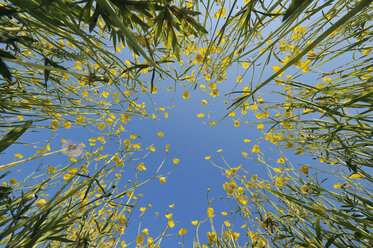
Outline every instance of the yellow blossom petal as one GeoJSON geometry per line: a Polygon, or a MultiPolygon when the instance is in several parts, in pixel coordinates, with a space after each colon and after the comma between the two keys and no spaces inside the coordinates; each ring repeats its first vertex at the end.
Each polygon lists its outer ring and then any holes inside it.
{"type": "Polygon", "coordinates": [[[179,236],[182,236],[186,234],[187,233],[187,229],[183,228],[181,228],[178,233],[179,236]]]}
{"type": "Polygon", "coordinates": [[[41,199],[37,201],[36,204],[37,207],[42,207],[48,202],[44,199],[41,199]]]}
{"type": "Polygon", "coordinates": [[[21,159],[23,158],[23,155],[18,153],[15,153],[14,156],[21,159]]]}

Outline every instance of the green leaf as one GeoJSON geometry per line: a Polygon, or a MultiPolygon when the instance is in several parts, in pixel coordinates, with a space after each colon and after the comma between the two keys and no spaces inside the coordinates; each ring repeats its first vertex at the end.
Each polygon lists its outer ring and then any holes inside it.
{"type": "Polygon", "coordinates": [[[191,17],[187,17],[186,21],[192,25],[195,29],[201,33],[207,34],[208,32],[200,23],[193,18],[191,17]]]}
{"type": "Polygon", "coordinates": [[[33,122],[34,121],[27,121],[27,122],[22,125],[23,126],[18,126],[14,128],[0,140],[0,152],[4,151],[7,147],[14,143],[26,130],[30,127],[33,122]]]}
{"type": "Polygon", "coordinates": [[[92,32],[92,31],[96,26],[98,19],[100,15],[100,9],[98,6],[95,10],[95,11],[89,20],[88,25],[89,23],[89,31],[92,32]]]}
{"type": "Polygon", "coordinates": [[[11,77],[11,73],[9,69],[6,64],[5,64],[1,58],[0,59],[0,74],[6,79],[10,81],[11,79],[12,81],[11,77]]]}
{"type": "Polygon", "coordinates": [[[6,51],[2,50],[0,50],[0,56],[3,57],[12,59],[16,59],[16,57],[10,53],[6,51]]]}
{"type": "MultiPolygon", "coordinates": [[[[47,87],[47,82],[49,78],[50,74],[50,70],[46,69],[44,71],[44,81],[46,89],[47,87]]],[[[48,66],[46,65],[48,65],[47,58],[45,58],[44,61],[44,65],[48,66]]]]}
{"type": "Polygon", "coordinates": [[[47,238],[47,240],[51,240],[63,242],[74,242],[76,241],[70,240],[69,239],[62,237],[64,236],[51,236],[47,238]]]}
{"type": "Polygon", "coordinates": [[[1,6],[0,9],[0,17],[5,16],[5,15],[9,17],[10,17],[17,13],[17,10],[14,8],[10,6],[6,5],[7,6],[1,6]]]}
{"type": "Polygon", "coordinates": [[[330,237],[324,247],[325,248],[327,248],[331,246],[338,236],[339,236],[341,235],[336,235],[331,237],[330,237]]]}
{"type": "Polygon", "coordinates": [[[315,232],[316,230],[316,237],[318,241],[321,241],[322,240],[321,231],[320,221],[320,217],[318,217],[316,221],[315,232]]]}

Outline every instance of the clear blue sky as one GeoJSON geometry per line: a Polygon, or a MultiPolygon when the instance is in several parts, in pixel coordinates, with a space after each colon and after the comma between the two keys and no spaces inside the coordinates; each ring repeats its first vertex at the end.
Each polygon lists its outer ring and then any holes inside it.
{"type": "MultiPolygon", "coordinates": [[[[193,86],[185,88],[178,86],[173,101],[174,92],[166,92],[159,89],[159,93],[152,96],[154,101],[158,106],[167,107],[175,106],[165,111],[170,116],[166,119],[160,114],[160,121],[151,119],[138,119],[134,118],[126,125],[126,129],[131,131],[142,137],[140,141],[144,147],[151,145],[157,139],[156,148],[163,149],[166,144],[170,144],[170,151],[164,166],[164,172],[173,168],[172,158],[179,158],[180,162],[164,184],[160,184],[157,180],[151,182],[138,189],[136,193],[143,193],[144,197],[140,200],[139,207],[146,206],[150,203],[153,207],[145,213],[141,229],[147,228],[152,219],[155,212],[159,212],[160,216],[150,229],[150,236],[159,236],[160,228],[166,225],[165,213],[167,209],[174,214],[173,218],[177,223],[170,233],[177,233],[180,228],[185,228],[189,231],[185,237],[185,247],[191,247],[194,236],[194,228],[191,224],[191,220],[201,220],[206,213],[207,205],[207,189],[210,188],[209,199],[214,199],[212,206],[215,210],[216,216],[213,220],[219,231],[226,217],[222,216],[219,212],[232,210],[218,197],[227,195],[221,186],[227,180],[219,169],[211,165],[209,161],[205,160],[205,156],[211,155],[211,160],[221,166],[226,167],[221,157],[222,156],[232,168],[240,165],[252,175],[256,174],[260,177],[266,177],[266,171],[264,167],[258,166],[254,160],[256,155],[250,150],[262,134],[255,126],[246,125],[242,123],[239,127],[234,127],[232,118],[228,117],[217,125],[209,128],[207,118],[198,118],[196,114],[212,112],[212,120],[217,121],[227,114],[226,106],[221,98],[214,98],[198,89],[193,91],[193,86]],[[181,93],[187,89],[190,93],[190,99],[183,99],[181,93]],[[158,139],[157,134],[158,130],[164,132],[164,137],[158,139]],[[207,106],[200,105],[203,98],[209,102],[207,106]],[[244,158],[240,152],[245,152],[249,154],[248,158],[244,158]],[[244,143],[243,139],[252,139],[249,144],[244,143]],[[175,204],[173,209],[168,208],[170,204],[175,204]],[[217,149],[222,149],[222,153],[217,153],[217,149]]],[[[38,133],[26,133],[22,138],[22,142],[33,142],[45,140],[52,135],[59,135],[51,144],[52,150],[59,149],[59,142],[61,138],[70,139],[78,143],[83,142],[88,144],[88,138],[95,136],[90,132],[81,128],[66,130],[61,130],[55,133],[47,129],[42,130],[38,133]]],[[[7,180],[13,177],[20,181],[34,171],[42,163],[59,164],[68,157],[61,155],[55,155],[44,159],[32,161],[15,167],[14,171],[8,176],[7,180]]],[[[28,149],[20,145],[14,145],[6,150],[6,154],[1,156],[1,165],[14,159],[14,153],[22,153],[25,158],[34,154],[35,149],[28,149]]],[[[141,177],[145,178],[151,176],[151,171],[163,161],[165,153],[160,151],[151,154],[143,161],[148,169],[141,177]]],[[[305,164],[312,161],[312,165],[318,163],[303,155],[294,155],[292,150],[285,154],[295,164],[300,163],[305,164]]],[[[236,71],[232,69],[232,76],[219,87],[222,91],[221,95],[231,89],[235,83],[236,77],[236,71]]],[[[135,240],[138,230],[138,222],[134,222],[125,233],[125,240],[130,241],[135,240]]],[[[181,240],[180,236],[165,237],[162,247],[176,247],[177,240],[181,240]]],[[[210,230],[210,225],[207,221],[202,226],[200,230],[201,241],[206,241],[206,232],[210,230]]],[[[266,150],[265,154],[275,161],[281,156],[275,151],[266,150]]],[[[125,177],[131,178],[135,171],[129,166],[125,166],[125,177]]],[[[157,83],[158,87],[173,85],[170,79],[157,83]]],[[[257,121],[249,110],[245,121],[257,121]]],[[[264,79],[272,73],[270,64],[264,75],[264,79]]],[[[270,142],[262,142],[264,148],[270,142]]],[[[139,211],[138,207],[133,211],[139,211]]],[[[268,93],[269,89],[264,91],[268,93]]],[[[230,75],[230,71],[226,74],[230,75]]]]}
{"type": "MultiPolygon", "coordinates": [[[[256,174],[260,177],[266,177],[266,169],[250,159],[255,159],[255,154],[251,152],[252,146],[262,134],[256,127],[242,124],[238,127],[234,127],[232,118],[228,117],[214,127],[209,127],[207,118],[198,118],[196,114],[212,112],[211,119],[217,121],[227,114],[227,110],[221,98],[214,98],[198,89],[186,88],[178,86],[175,93],[159,89],[159,93],[152,96],[157,106],[168,107],[175,106],[166,110],[170,116],[166,119],[160,112],[160,120],[134,118],[124,127],[142,137],[136,142],[141,142],[143,147],[147,147],[158,139],[154,146],[159,149],[163,149],[166,144],[170,144],[170,152],[164,165],[164,173],[173,168],[172,158],[179,158],[180,162],[164,184],[160,184],[158,180],[153,181],[139,188],[136,193],[143,193],[144,197],[140,200],[139,207],[146,206],[150,203],[153,207],[145,213],[141,229],[149,228],[151,237],[157,236],[166,224],[166,210],[174,213],[173,219],[178,223],[169,233],[177,233],[180,228],[187,228],[188,232],[185,237],[185,247],[191,247],[193,240],[195,227],[191,224],[191,220],[200,220],[205,216],[209,198],[214,200],[211,206],[215,209],[214,223],[218,231],[227,217],[222,216],[219,212],[232,210],[218,197],[227,195],[222,186],[227,179],[223,176],[221,170],[211,165],[209,161],[205,160],[205,156],[211,155],[211,160],[220,166],[227,168],[221,158],[223,155],[226,162],[232,167],[240,165],[252,175],[256,174]],[[153,218],[155,212],[159,212],[160,216],[150,229],[148,225],[153,218]],[[181,93],[186,90],[190,90],[190,99],[183,99],[181,93]],[[158,138],[157,134],[158,130],[164,132],[164,137],[158,138]],[[203,99],[207,99],[207,106],[200,105],[203,99]],[[245,152],[249,154],[248,158],[244,158],[240,152],[245,152]],[[244,143],[243,139],[251,139],[250,143],[244,143]],[[207,200],[207,188],[211,190],[207,200]],[[173,209],[169,208],[170,203],[175,205],[173,209]],[[222,152],[216,153],[219,148],[222,152]]],[[[54,139],[51,144],[52,150],[60,149],[59,141],[63,138],[72,140],[78,143],[83,142],[88,144],[87,139],[98,136],[89,131],[78,127],[67,130],[62,129],[56,132],[45,129],[35,133],[27,133],[23,136],[21,141],[30,143],[38,141],[46,140],[52,135],[59,134],[58,138],[54,139]]],[[[14,168],[22,171],[12,173],[6,179],[13,177],[20,181],[34,171],[42,163],[58,164],[67,159],[64,155],[59,154],[39,160],[30,161],[14,168]]],[[[160,151],[151,154],[143,160],[148,170],[142,173],[141,178],[148,179],[164,158],[165,152],[160,151]]],[[[25,158],[33,155],[34,149],[28,149],[20,145],[15,145],[10,147],[2,157],[3,164],[13,159],[14,153],[22,153],[25,158]]],[[[134,240],[138,232],[138,221],[130,225],[124,236],[127,242],[134,240]]],[[[174,236],[164,238],[163,247],[174,247],[180,237],[174,236]]],[[[200,231],[201,240],[206,242],[206,232],[211,230],[208,221],[201,226],[200,231]]],[[[302,155],[294,156],[292,151],[288,153],[290,160],[305,162],[308,158],[302,155]]],[[[234,77],[218,86],[223,91],[232,88],[234,77]]],[[[126,165],[123,179],[132,178],[135,170],[126,165]]],[[[281,156],[276,151],[272,152],[267,150],[265,154],[275,160],[281,156]]],[[[248,111],[246,121],[257,121],[252,112],[248,111]]],[[[158,87],[172,85],[170,80],[158,82],[158,87]]],[[[132,166],[136,166],[138,162],[134,162],[132,166]]],[[[133,211],[139,211],[138,207],[133,211]]],[[[235,229],[240,227],[236,224],[235,229]]]]}

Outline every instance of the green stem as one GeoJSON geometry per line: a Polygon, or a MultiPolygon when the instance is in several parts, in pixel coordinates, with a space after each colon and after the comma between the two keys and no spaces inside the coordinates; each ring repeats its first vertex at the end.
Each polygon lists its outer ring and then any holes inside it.
{"type": "Polygon", "coordinates": [[[43,154],[31,156],[31,157],[21,160],[13,162],[3,165],[0,166],[0,171],[1,171],[5,170],[22,163],[33,160],[39,158],[51,155],[65,151],[69,149],[70,148],[65,148],[60,150],[59,150],[43,154]]]}

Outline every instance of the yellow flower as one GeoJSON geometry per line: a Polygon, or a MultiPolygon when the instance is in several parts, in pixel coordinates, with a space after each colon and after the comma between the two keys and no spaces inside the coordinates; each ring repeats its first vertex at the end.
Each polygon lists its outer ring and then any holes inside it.
{"type": "Polygon", "coordinates": [[[186,2],[186,7],[188,8],[192,8],[193,6],[193,2],[189,1],[186,2]]]}
{"type": "Polygon", "coordinates": [[[179,236],[182,236],[186,234],[187,233],[187,229],[183,228],[181,228],[178,233],[179,236]]]}
{"type": "Polygon", "coordinates": [[[84,117],[82,116],[78,116],[76,120],[77,122],[82,123],[84,122],[84,117]]]}
{"type": "Polygon", "coordinates": [[[269,132],[264,135],[265,140],[268,140],[272,139],[272,133],[269,132]]]}
{"type": "Polygon", "coordinates": [[[113,121],[111,118],[109,118],[105,120],[106,124],[110,125],[111,123],[112,125],[113,121]]]}
{"type": "Polygon", "coordinates": [[[144,235],[148,235],[149,231],[146,227],[145,230],[144,228],[142,232],[143,234],[144,235]]]}
{"type": "Polygon", "coordinates": [[[260,236],[259,243],[259,247],[264,247],[265,245],[265,240],[261,237],[260,236]]]}
{"type": "Polygon", "coordinates": [[[23,158],[23,155],[18,153],[15,153],[14,156],[21,159],[23,158]]]}
{"type": "Polygon", "coordinates": [[[299,171],[303,173],[304,173],[307,177],[309,173],[309,167],[308,166],[304,166],[300,168],[299,171]]]}
{"type": "Polygon", "coordinates": [[[258,130],[262,130],[264,127],[264,125],[262,124],[258,124],[257,127],[258,130]]]}
{"type": "Polygon", "coordinates": [[[224,17],[226,13],[226,9],[224,8],[220,8],[215,14],[214,16],[215,18],[224,17]]]}
{"type": "Polygon", "coordinates": [[[282,156],[281,158],[277,159],[277,163],[283,164],[284,162],[285,164],[285,160],[282,156]]]}
{"type": "Polygon", "coordinates": [[[209,240],[209,243],[216,243],[218,238],[216,233],[212,232],[211,234],[211,232],[207,232],[207,236],[209,240]]]}
{"type": "Polygon", "coordinates": [[[40,200],[36,202],[36,206],[38,207],[42,207],[48,202],[44,199],[40,199],[40,200]]]}
{"type": "Polygon", "coordinates": [[[246,69],[249,67],[249,63],[247,62],[243,62],[242,66],[245,70],[246,69]]]}
{"type": "Polygon", "coordinates": [[[209,156],[205,156],[206,161],[207,160],[210,160],[211,156],[212,155],[207,155],[209,156]]]}
{"type": "Polygon", "coordinates": [[[257,110],[258,108],[259,107],[255,104],[251,104],[253,105],[250,105],[251,110],[257,110]]]}
{"type": "Polygon", "coordinates": [[[197,220],[193,220],[195,221],[191,221],[191,224],[195,226],[199,223],[198,222],[197,220]]]}
{"type": "Polygon", "coordinates": [[[190,95],[191,94],[187,91],[186,91],[182,93],[182,97],[185,99],[188,99],[190,95]]]}
{"type": "Polygon", "coordinates": [[[208,218],[213,218],[215,216],[214,213],[214,209],[212,208],[208,208],[207,210],[207,214],[208,218]]]}
{"type": "Polygon", "coordinates": [[[244,143],[248,143],[252,140],[247,139],[244,139],[244,143]]]}
{"type": "Polygon", "coordinates": [[[195,60],[192,62],[197,63],[202,63],[203,62],[203,58],[204,58],[201,54],[197,54],[195,57],[195,60]]]}
{"type": "Polygon", "coordinates": [[[205,106],[209,103],[205,100],[201,100],[201,104],[204,106],[205,106]]]}
{"type": "Polygon", "coordinates": [[[175,226],[174,220],[168,220],[168,225],[171,229],[172,228],[175,226]]]}
{"type": "Polygon", "coordinates": [[[309,186],[305,185],[303,185],[302,184],[301,189],[303,193],[307,193],[309,189],[309,186]]]}
{"type": "Polygon", "coordinates": [[[71,174],[67,173],[63,176],[64,181],[65,180],[69,180],[71,178],[71,174]]]}
{"type": "Polygon", "coordinates": [[[343,188],[343,185],[339,183],[335,184],[332,186],[337,189],[343,188]]]}
{"type": "Polygon", "coordinates": [[[254,145],[252,149],[252,152],[257,153],[261,152],[260,151],[260,150],[258,145],[254,145]]]}
{"type": "Polygon", "coordinates": [[[294,145],[295,144],[291,142],[287,142],[285,146],[286,149],[291,149],[294,145]]]}
{"type": "Polygon", "coordinates": [[[54,173],[58,170],[54,167],[50,167],[49,166],[48,171],[53,174],[54,173]]]}
{"type": "Polygon", "coordinates": [[[142,235],[138,235],[136,239],[136,243],[137,245],[141,245],[144,241],[144,237],[142,235]]]}
{"type": "Polygon", "coordinates": [[[180,160],[178,158],[174,158],[173,161],[173,162],[175,165],[179,164],[180,160]]]}
{"type": "Polygon", "coordinates": [[[224,225],[227,227],[230,227],[232,225],[228,222],[230,221],[224,221],[224,225]]]}
{"type": "Polygon", "coordinates": [[[197,115],[198,118],[202,118],[206,115],[202,113],[198,113],[200,114],[197,114],[197,115]]]}
{"type": "Polygon", "coordinates": [[[118,219],[119,223],[123,225],[126,223],[127,218],[123,215],[121,215],[118,219]]]}
{"type": "Polygon", "coordinates": [[[306,32],[306,27],[302,26],[298,26],[294,28],[294,35],[292,36],[292,40],[294,40],[295,41],[300,39],[302,35],[306,32]]]}
{"type": "Polygon", "coordinates": [[[280,70],[280,66],[278,65],[276,65],[271,68],[276,72],[280,70]]]}
{"type": "Polygon", "coordinates": [[[11,178],[13,179],[10,179],[10,184],[15,185],[13,184],[17,184],[17,180],[15,178],[11,178]]]}
{"type": "Polygon", "coordinates": [[[211,91],[210,95],[213,97],[219,96],[219,89],[215,89],[211,91]]]}
{"type": "Polygon", "coordinates": [[[240,204],[245,205],[247,205],[248,202],[247,197],[243,196],[240,196],[238,199],[238,202],[239,200],[240,204]]]}
{"type": "Polygon", "coordinates": [[[59,121],[55,119],[56,120],[51,121],[51,124],[52,128],[56,128],[60,126],[60,122],[59,121]]]}
{"type": "Polygon", "coordinates": [[[235,122],[234,120],[234,125],[235,127],[239,127],[240,125],[240,123],[237,119],[235,122]]]}
{"type": "Polygon", "coordinates": [[[41,149],[36,152],[42,154],[47,152],[47,149],[41,149]]]}
{"type": "Polygon", "coordinates": [[[98,125],[98,129],[103,130],[104,130],[106,126],[105,123],[101,122],[103,123],[99,123],[98,125]]]}
{"type": "Polygon", "coordinates": [[[323,81],[327,83],[331,81],[331,78],[330,77],[326,77],[322,79],[324,80],[323,81]]]}
{"type": "Polygon", "coordinates": [[[316,85],[317,90],[318,89],[321,89],[325,86],[321,83],[320,83],[316,85]]]}
{"type": "Polygon", "coordinates": [[[159,180],[160,183],[162,184],[166,182],[166,177],[160,177],[159,180]]]}
{"type": "Polygon", "coordinates": [[[78,171],[78,169],[76,168],[72,168],[67,171],[71,174],[76,174],[78,171]]]}
{"type": "Polygon", "coordinates": [[[256,181],[258,177],[256,174],[252,176],[251,179],[252,181],[256,181]]]}
{"type": "Polygon", "coordinates": [[[64,121],[63,126],[64,127],[67,129],[69,129],[71,126],[71,122],[68,121],[64,121]]]}
{"type": "Polygon", "coordinates": [[[364,177],[364,176],[360,174],[355,173],[351,175],[347,178],[354,179],[363,179],[364,177]]]}
{"type": "Polygon", "coordinates": [[[203,74],[203,76],[204,76],[206,81],[210,81],[211,79],[211,75],[209,74],[203,74]]]}
{"type": "Polygon", "coordinates": [[[160,131],[158,132],[157,133],[157,134],[159,137],[163,137],[164,135],[164,133],[160,131]]]}
{"type": "Polygon", "coordinates": [[[140,162],[137,168],[139,171],[143,171],[147,170],[147,169],[144,164],[143,162],[140,162]]]}
{"type": "Polygon", "coordinates": [[[363,51],[363,55],[368,55],[372,53],[372,48],[367,48],[369,49],[364,49],[363,51]]]}

